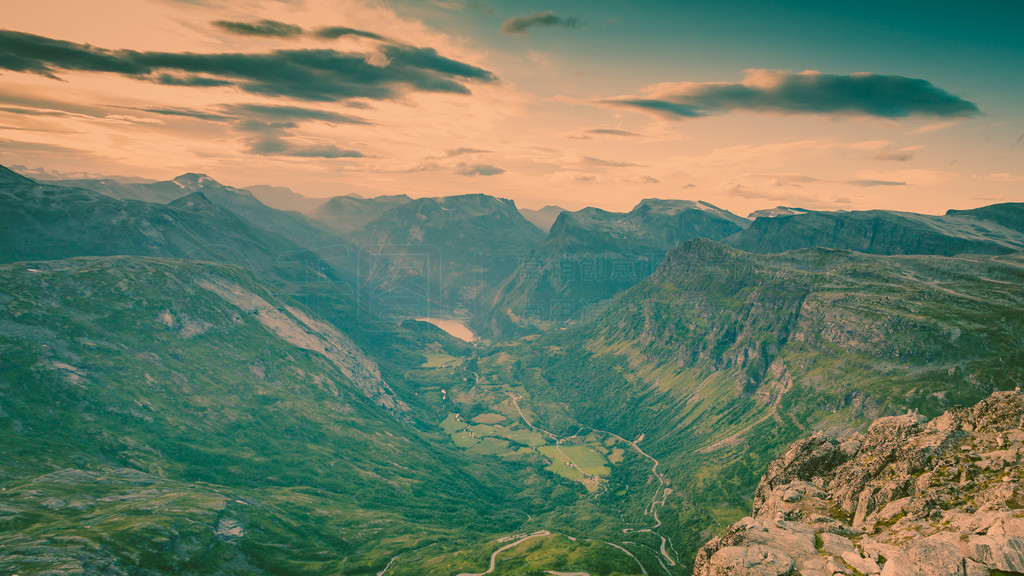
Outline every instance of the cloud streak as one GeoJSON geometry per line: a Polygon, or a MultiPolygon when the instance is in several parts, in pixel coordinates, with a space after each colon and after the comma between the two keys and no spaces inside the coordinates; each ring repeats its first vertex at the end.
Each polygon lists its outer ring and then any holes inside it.
{"type": "Polygon", "coordinates": [[[375,33],[343,26],[327,26],[308,32],[300,26],[273,20],[264,19],[256,22],[245,22],[218,20],[211,23],[227,33],[243,36],[250,36],[276,38],[294,38],[306,35],[325,40],[332,40],[344,37],[358,37],[380,41],[389,41],[386,37],[375,33]]]}
{"type": "Polygon", "coordinates": [[[265,156],[283,156],[307,158],[324,158],[328,159],[347,158],[362,158],[366,156],[357,150],[343,149],[332,143],[322,143],[302,144],[294,142],[290,137],[293,129],[297,128],[298,124],[291,122],[269,122],[257,120],[246,120],[237,124],[236,129],[253,135],[244,141],[250,154],[265,156]]]}
{"type": "Polygon", "coordinates": [[[197,53],[143,52],[131,50],[112,50],[13,31],[0,30],[0,69],[35,74],[57,79],[59,73],[71,71],[111,73],[158,84],[199,87],[232,86],[248,93],[273,97],[287,97],[300,100],[329,102],[353,99],[393,100],[410,91],[469,94],[468,82],[494,83],[498,80],[493,73],[478,67],[444,57],[434,49],[400,45],[384,45],[380,49],[387,62],[380,66],[370,63],[371,55],[330,50],[277,50],[265,53],[197,53]]]}
{"type": "Polygon", "coordinates": [[[844,183],[855,186],[864,187],[893,186],[905,186],[908,184],[904,181],[892,181],[868,179],[859,179],[855,180],[849,180],[844,183]]]}
{"type": "Polygon", "coordinates": [[[174,117],[191,118],[202,121],[227,123],[233,130],[243,136],[242,141],[246,152],[253,155],[335,159],[340,158],[364,158],[365,154],[357,150],[342,148],[332,143],[297,143],[295,131],[304,122],[316,121],[333,124],[367,125],[372,123],[362,118],[319,109],[291,106],[275,106],[259,104],[227,104],[214,107],[218,112],[211,112],[182,108],[145,108],[138,111],[174,117]]]}
{"type": "Polygon", "coordinates": [[[465,147],[460,147],[458,148],[450,149],[446,151],[445,156],[449,158],[453,157],[467,154],[471,154],[490,153],[491,151],[482,149],[478,149],[465,147]]]}
{"type": "Polygon", "coordinates": [[[504,174],[506,170],[496,166],[485,164],[473,164],[459,163],[455,168],[455,173],[464,176],[490,176],[504,174]]]}
{"type": "Polygon", "coordinates": [[[911,116],[964,117],[977,115],[981,113],[976,105],[935,86],[926,80],[897,76],[866,73],[839,75],[808,71],[798,73],[770,70],[748,70],[742,82],[682,83],[666,83],[652,86],[645,97],[628,96],[595,101],[603,105],[632,108],[668,118],[690,118],[737,111],[770,112],[786,114],[819,114],[858,115],[888,118],[899,118],[911,116]]]}
{"type": "Polygon", "coordinates": [[[293,38],[302,35],[304,31],[299,26],[278,21],[264,19],[257,22],[241,22],[220,20],[212,22],[213,25],[228,33],[245,36],[288,38],[293,38]]]}
{"type": "Polygon", "coordinates": [[[508,18],[503,22],[502,29],[505,34],[528,34],[530,28],[541,27],[552,28],[550,27],[577,28],[581,25],[579,21],[576,17],[561,17],[549,10],[544,12],[536,13],[532,13],[526,16],[508,18]]]}
{"type": "Polygon", "coordinates": [[[381,41],[387,41],[385,37],[375,33],[341,26],[330,26],[321,28],[312,33],[315,37],[326,39],[335,39],[347,36],[359,37],[381,41]]]}

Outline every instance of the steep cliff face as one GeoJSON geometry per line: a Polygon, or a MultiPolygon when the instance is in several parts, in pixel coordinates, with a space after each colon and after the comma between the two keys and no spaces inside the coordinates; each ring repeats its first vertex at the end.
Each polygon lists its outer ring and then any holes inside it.
{"type": "Polygon", "coordinates": [[[937,575],[977,576],[1024,573],[1024,393],[999,391],[970,409],[956,407],[929,422],[916,413],[879,419],[865,433],[840,441],[818,435],[794,443],[787,452],[772,463],[756,489],[752,515],[732,525],[725,534],[712,539],[699,551],[693,572],[696,576],[879,574],[884,576],[937,575]]]}

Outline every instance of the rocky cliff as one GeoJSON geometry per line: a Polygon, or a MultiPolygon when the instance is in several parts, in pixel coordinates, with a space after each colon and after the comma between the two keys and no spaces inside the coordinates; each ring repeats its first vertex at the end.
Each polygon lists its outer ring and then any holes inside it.
{"type": "Polygon", "coordinates": [[[840,441],[818,435],[796,442],[770,466],[756,489],[752,515],[733,524],[726,533],[711,540],[698,553],[693,573],[698,576],[741,575],[816,575],[855,574],[959,576],[1024,574],[1024,393],[999,391],[971,408],[954,408],[930,421],[915,413],[878,419],[866,432],[840,441]]]}

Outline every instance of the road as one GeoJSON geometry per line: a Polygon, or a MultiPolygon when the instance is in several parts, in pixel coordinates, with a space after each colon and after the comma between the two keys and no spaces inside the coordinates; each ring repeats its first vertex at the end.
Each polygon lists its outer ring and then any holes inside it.
{"type": "Polygon", "coordinates": [[[501,547],[493,552],[490,558],[490,562],[488,570],[480,573],[461,573],[456,576],[484,576],[491,573],[495,570],[497,558],[500,553],[506,550],[510,549],[523,543],[530,539],[541,536],[547,536],[552,534],[546,530],[542,530],[528,535],[524,535],[513,542],[501,547]]]}
{"type": "MultiPolygon", "coordinates": [[[[669,539],[655,530],[661,526],[661,521],[658,515],[658,510],[665,505],[667,498],[673,491],[669,486],[669,481],[664,475],[657,471],[660,462],[638,446],[637,442],[643,439],[645,435],[641,434],[636,441],[630,441],[614,433],[594,428],[594,431],[610,436],[630,446],[639,454],[652,462],[651,472],[659,480],[659,487],[644,514],[651,514],[656,522],[651,528],[637,529],[624,529],[623,532],[650,532],[661,538],[660,552],[669,566],[675,566],[679,558],[669,554],[668,547],[672,548],[674,554],[674,547],[669,539]]],[[[548,431],[534,425],[524,414],[518,402],[518,394],[509,392],[509,396],[522,419],[531,430],[535,430],[546,434],[556,441],[556,447],[561,455],[566,456],[558,447],[561,438],[548,431]]],[[[579,469],[567,456],[566,460],[570,466],[579,469]]]]}

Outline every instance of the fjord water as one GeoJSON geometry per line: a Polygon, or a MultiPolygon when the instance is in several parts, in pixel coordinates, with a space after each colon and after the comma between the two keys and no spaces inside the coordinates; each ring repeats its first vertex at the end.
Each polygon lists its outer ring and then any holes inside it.
{"type": "Polygon", "coordinates": [[[474,342],[478,340],[478,336],[468,327],[464,321],[455,319],[437,318],[422,317],[416,319],[417,321],[426,322],[436,326],[450,335],[465,342],[474,342]]]}

